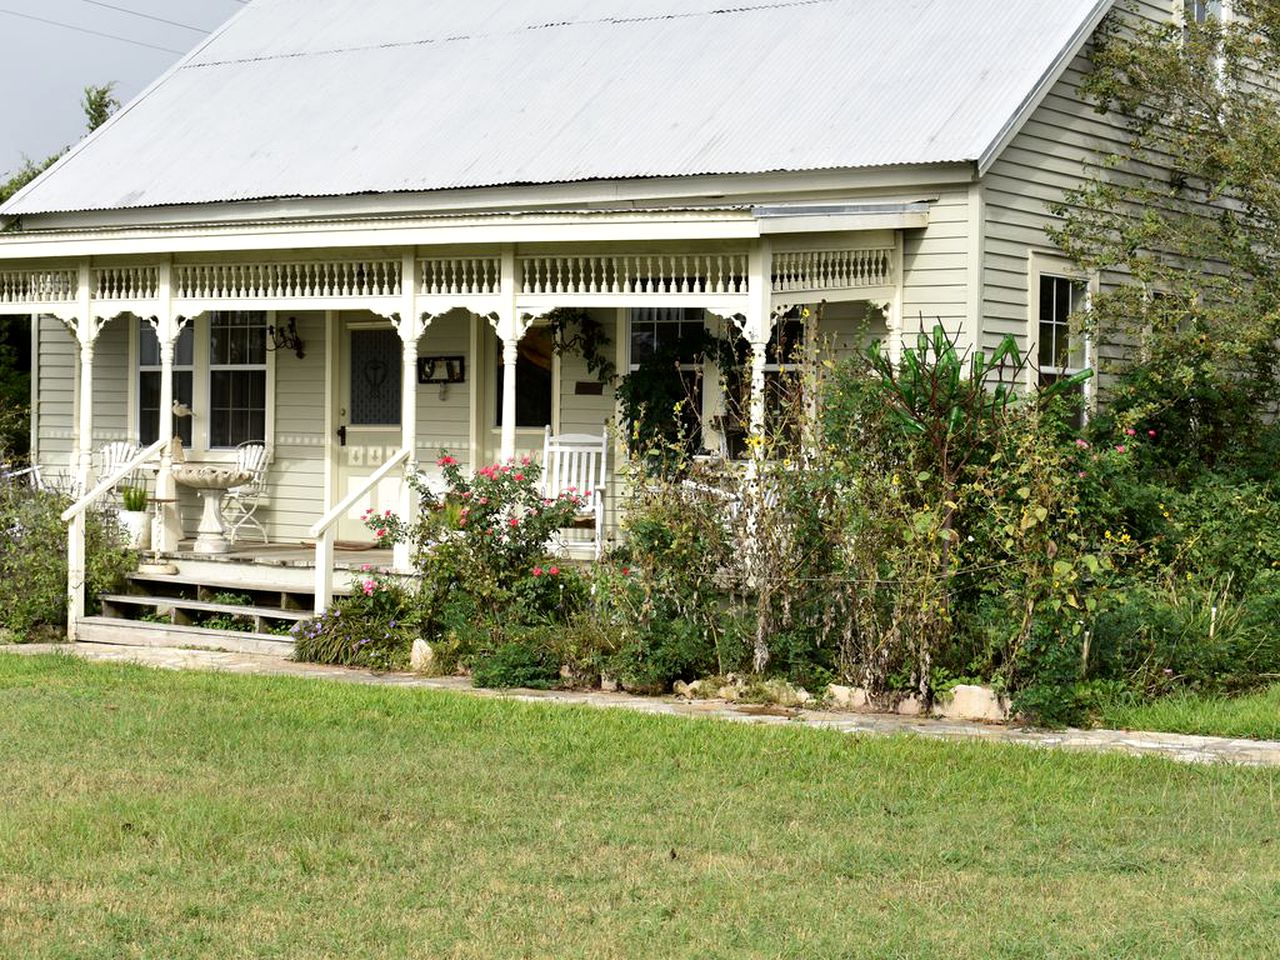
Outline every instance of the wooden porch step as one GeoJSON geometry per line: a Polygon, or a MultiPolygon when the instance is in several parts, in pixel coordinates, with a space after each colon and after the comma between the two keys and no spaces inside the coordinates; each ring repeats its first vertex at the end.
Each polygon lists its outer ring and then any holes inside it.
{"type": "Polygon", "coordinates": [[[163,647],[214,650],[289,658],[293,653],[293,642],[287,638],[253,633],[241,633],[170,624],[161,624],[104,617],[87,617],[79,622],[77,629],[77,642],[121,646],[150,647],[163,647]]]}
{"type": "Polygon", "coordinates": [[[182,615],[188,613],[222,614],[254,619],[256,632],[263,632],[263,620],[300,622],[313,616],[313,612],[261,606],[211,602],[177,597],[142,595],[103,595],[99,597],[105,616],[120,618],[120,607],[148,607],[157,611],[169,610],[174,623],[182,624],[182,615]]]}

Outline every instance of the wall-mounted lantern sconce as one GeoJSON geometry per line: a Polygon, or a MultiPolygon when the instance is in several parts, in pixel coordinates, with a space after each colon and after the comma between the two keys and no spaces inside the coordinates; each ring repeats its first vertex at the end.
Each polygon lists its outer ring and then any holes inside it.
{"type": "Polygon", "coordinates": [[[305,359],[304,344],[297,332],[296,323],[296,318],[290,317],[285,325],[280,327],[274,326],[268,326],[268,342],[267,349],[273,351],[284,349],[294,352],[298,360],[305,359]]]}

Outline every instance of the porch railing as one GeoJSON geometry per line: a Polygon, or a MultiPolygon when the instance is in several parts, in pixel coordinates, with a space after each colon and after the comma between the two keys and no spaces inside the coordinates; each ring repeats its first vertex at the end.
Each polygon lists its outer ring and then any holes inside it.
{"type": "Polygon", "coordinates": [[[90,508],[125,479],[147,463],[159,456],[170,440],[159,440],[104,478],[63,513],[60,520],[68,524],[68,638],[74,641],[79,622],[84,617],[86,599],[84,595],[87,563],[85,528],[86,514],[90,508]]]}
{"type": "Polygon", "coordinates": [[[362,498],[372,490],[396,468],[407,461],[412,453],[412,448],[402,448],[375,472],[356,487],[341,501],[310,528],[310,536],[315,539],[316,560],[315,565],[315,613],[322,614],[333,601],[333,568],[336,525],[362,498]]]}

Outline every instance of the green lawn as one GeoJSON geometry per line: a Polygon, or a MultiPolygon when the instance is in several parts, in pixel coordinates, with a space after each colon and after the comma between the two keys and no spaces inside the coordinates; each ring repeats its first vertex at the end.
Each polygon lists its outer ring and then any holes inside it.
{"type": "Polygon", "coordinates": [[[0,957],[42,958],[683,957],[909,958],[1275,956],[1280,919],[1280,771],[1221,768],[1023,748],[886,739],[506,702],[430,692],[292,680],[157,672],[73,660],[0,655],[0,957]]]}
{"type": "Polygon", "coordinates": [[[1169,732],[1253,739],[1280,739],[1280,683],[1257,693],[1233,698],[1199,696],[1191,694],[1174,695],[1148,704],[1136,705],[1117,703],[1105,707],[1100,722],[1102,726],[1119,729],[1165,731],[1169,732]]]}

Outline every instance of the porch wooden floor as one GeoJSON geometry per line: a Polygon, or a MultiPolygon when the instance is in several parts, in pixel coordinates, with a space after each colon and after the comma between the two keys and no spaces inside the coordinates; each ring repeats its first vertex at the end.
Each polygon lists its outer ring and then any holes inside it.
{"type": "MultiPolygon", "coordinates": [[[[301,542],[266,544],[246,542],[234,543],[226,554],[202,554],[194,552],[195,540],[182,541],[176,552],[158,555],[160,560],[217,562],[240,565],[254,564],[262,566],[315,569],[315,546],[301,542]]],[[[358,570],[367,564],[375,568],[390,569],[393,563],[393,550],[340,541],[335,547],[334,568],[340,570],[358,570]]]]}

